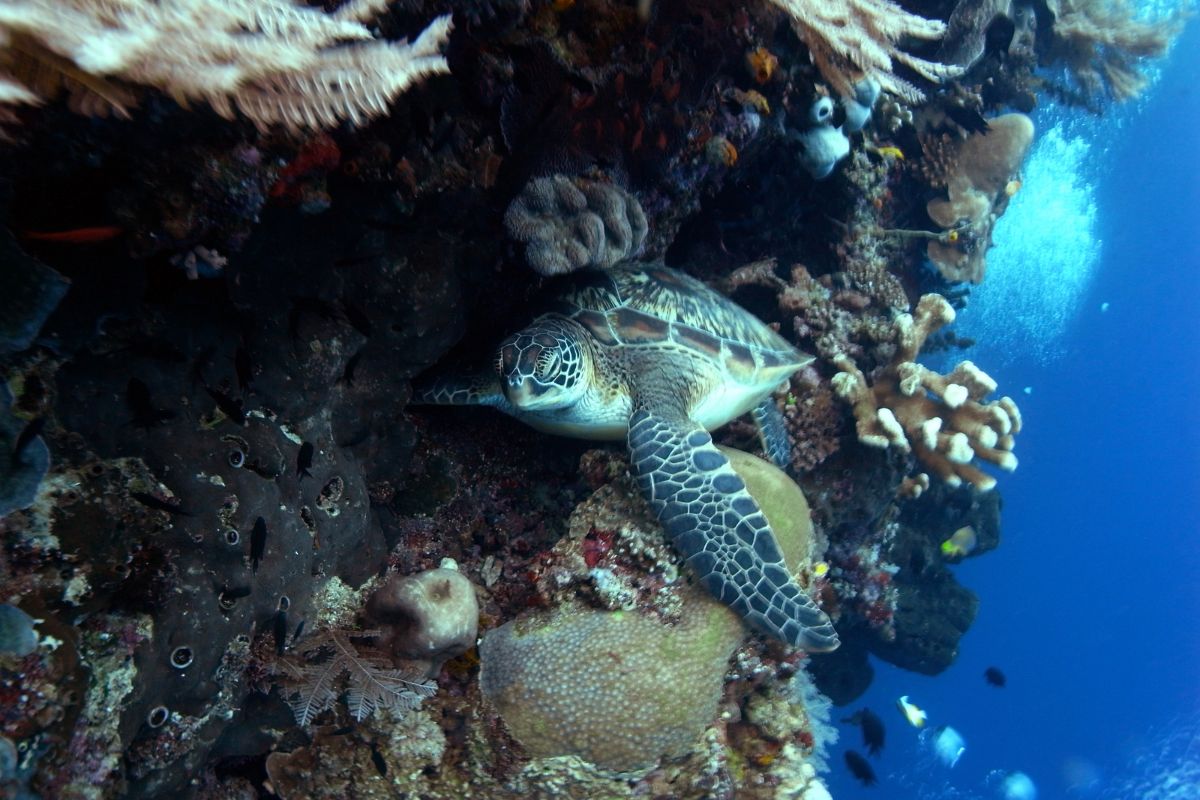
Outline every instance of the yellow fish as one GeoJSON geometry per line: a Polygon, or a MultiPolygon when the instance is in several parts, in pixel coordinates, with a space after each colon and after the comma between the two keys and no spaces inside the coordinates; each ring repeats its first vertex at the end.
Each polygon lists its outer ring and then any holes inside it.
{"type": "Polygon", "coordinates": [[[896,703],[899,710],[905,717],[909,724],[916,728],[920,728],[924,726],[926,722],[926,712],[908,701],[908,696],[906,695],[899,698],[896,703]]]}
{"type": "Polygon", "coordinates": [[[977,535],[972,526],[965,526],[954,532],[948,539],[941,543],[941,553],[948,558],[962,558],[972,553],[977,544],[977,535]]]}
{"type": "Polygon", "coordinates": [[[901,149],[895,146],[888,145],[882,146],[867,146],[871,151],[882,157],[896,159],[903,161],[905,157],[901,149]]]}

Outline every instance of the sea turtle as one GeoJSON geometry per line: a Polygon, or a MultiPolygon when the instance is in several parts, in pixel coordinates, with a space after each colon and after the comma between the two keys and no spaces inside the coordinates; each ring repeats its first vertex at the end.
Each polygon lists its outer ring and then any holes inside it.
{"type": "Polygon", "coordinates": [[[829,651],[839,644],[830,621],[790,575],[765,516],[707,432],[749,411],[757,421],[768,454],[780,465],[788,461],[788,443],[781,416],[770,394],[811,360],[750,313],[693,278],[662,265],[629,263],[606,270],[577,272],[549,311],[500,344],[494,367],[485,374],[435,378],[415,387],[415,404],[491,405],[542,431],[589,439],[627,439],[637,482],[673,542],[707,589],[756,629],[810,651],[829,651]]]}

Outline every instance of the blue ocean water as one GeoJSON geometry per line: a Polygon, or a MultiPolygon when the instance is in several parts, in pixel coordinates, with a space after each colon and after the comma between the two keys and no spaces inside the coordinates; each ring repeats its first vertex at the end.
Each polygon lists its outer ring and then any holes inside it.
{"type": "Polygon", "coordinates": [[[1030,776],[1039,798],[1102,798],[1106,800],[1200,799],[1200,139],[1200,25],[1191,22],[1145,99],[1098,119],[1050,109],[1037,113],[1039,140],[1028,161],[1022,190],[997,230],[988,277],[959,317],[958,330],[981,340],[969,355],[1019,401],[1027,425],[1018,440],[1019,470],[1000,479],[1004,503],[1001,549],[955,567],[959,581],[981,595],[981,609],[952,669],[933,679],[879,665],[870,693],[837,717],[866,704],[885,718],[887,746],[875,764],[881,783],[864,789],[841,764],[844,749],[862,749],[857,729],[843,724],[828,781],[834,798],[1004,798],[1002,779],[1013,770],[1030,776]],[[952,769],[938,762],[893,707],[902,693],[927,710],[931,726],[950,725],[962,734],[967,749],[952,769]],[[1006,673],[1007,687],[987,686],[982,673],[993,664],[1006,673]]]}

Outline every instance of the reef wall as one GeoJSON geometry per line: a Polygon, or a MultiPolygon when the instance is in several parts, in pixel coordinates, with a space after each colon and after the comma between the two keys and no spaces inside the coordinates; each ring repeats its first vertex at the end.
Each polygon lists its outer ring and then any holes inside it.
{"type": "MultiPolygon", "coordinates": [[[[819,779],[832,736],[827,698],[848,703],[870,683],[869,654],[930,675],[950,665],[980,601],[954,579],[953,563],[998,547],[1000,500],[991,466],[1012,469],[1021,419],[1015,404],[969,360],[944,376],[920,365],[921,354],[970,348],[949,326],[973,284],[983,280],[993,224],[1020,195],[1022,159],[1035,133],[1025,113],[1049,96],[1094,107],[1138,93],[1141,59],[1164,52],[1178,21],[1141,22],[1121,4],[793,0],[744,4],[565,0],[439,2],[222,0],[26,2],[0,12],[0,277],[0,534],[0,787],[6,797],[613,797],[827,797],[819,779]],[[491,410],[410,406],[417,375],[493,359],[496,343],[540,311],[550,277],[632,261],[669,264],[729,297],[815,359],[775,395],[790,453],[786,474],[742,454],[729,456],[774,531],[792,580],[834,621],[842,649],[812,655],[750,632],[735,613],[699,589],[632,479],[625,447],[547,437],[491,410]],[[969,550],[941,545],[970,527],[969,550]]],[[[760,454],[755,428],[741,419],[714,434],[721,446],[760,454]]]]}

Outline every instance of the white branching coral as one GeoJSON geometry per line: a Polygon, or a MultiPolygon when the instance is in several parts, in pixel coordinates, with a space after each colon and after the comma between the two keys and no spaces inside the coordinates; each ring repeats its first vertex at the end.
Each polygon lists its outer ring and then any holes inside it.
{"type": "Polygon", "coordinates": [[[904,64],[922,77],[936,83],[961,73],[961,68],[922,59],[900,50],[898,42],[905,38],[936,40],[945,34],[945,23],[910,13],[888,0],[770,0],[789,14],[795,32],[808,48],[814,63],[831,88],[844,97],[854,97],[854,85],[866,78],[874,79],[884,91],[914,102],[920,101],[924,95],[916,86],[894,74],[895,63],[904,64]]]}
{"type": "Polygon", "coordinates": [[[436,19],[412,43],[377,40],[365,24],[387,6],[391,0],[352,0],[330,15],[293,0],[8,0],[0,5],[0,103],[33,102],[66,88],[78,110],[111,109],[125,116],[133,97],[129,83],[159,88],[180,102],[207,101],[220,115],[233,119],[235,107],[262,129],[278,123],[292,130],[329,127],[344,119],[356,124],[387,112],[390,102],[408,87],[433,74],[448,72],[448,65],[439,52],[452,27],[449,15],[436,19]]]}
{"type": "Polygon", "coordinates": [[[966,481],[983,491],[992,489],[997,481],[972,463],[977,459],[1010,471],[1016,468],[1018,462],[1012,451],[1023,421],[1017,405],[1009,396],[993,401],[985,400],[996,388],[996,382],[970,361],[963,361],[948,374],[938,374],[915,361],[927,337],[954,319],[955,311],[940,294],[922,295],[913,315],[903,314],[897,317],[897,351],[893,360],[874,375],[872,383],[845,354],[832,359],[840,371],[833,379],[834,391],[853,407],[859,441],[870,446],[910,452],[935,475],[954,487],[966,481]]]}

